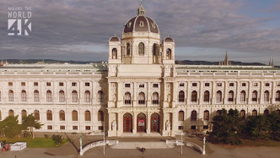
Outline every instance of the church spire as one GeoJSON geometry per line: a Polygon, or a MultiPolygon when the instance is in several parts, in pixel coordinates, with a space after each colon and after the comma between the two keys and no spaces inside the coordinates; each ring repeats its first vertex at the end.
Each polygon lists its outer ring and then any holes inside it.
{"type": "Polygon", "coordinates": [[[137,15],[140,16],[145,16],[145,10],[142,4],[142,0],[141,1],[141,2],[140,6],[137,11],[137,15]]]}

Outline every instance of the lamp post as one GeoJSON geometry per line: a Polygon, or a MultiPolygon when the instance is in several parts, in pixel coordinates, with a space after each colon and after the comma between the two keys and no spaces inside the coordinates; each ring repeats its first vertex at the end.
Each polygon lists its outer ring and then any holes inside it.
{"type": "Polygon", "coordinates": [[[205,132],[204,132],[203,145],[203,149],[202,154],[205,155],[205,143],[206,139],[205,136],[205,132]]]}
{"type": "Polygon", "coordinates": [[[104,142],[103,151],[104,156],[105,154],[105,147],[106,143],[105,138],[105,121],[103,119],[103,129],[104,135],[103,136],[104,142]]]}
{"type": "Polygon", "coordinates": [[[182,130],[181,137],[181,156],[183,153],[182,147],[183,143],[182,138],[183,132],[182,130]]]}
{"type": "Polygon", "coordinates": [[[80,155],[83,155],[82,142],[82,135],[80,131],[80,155]]]}

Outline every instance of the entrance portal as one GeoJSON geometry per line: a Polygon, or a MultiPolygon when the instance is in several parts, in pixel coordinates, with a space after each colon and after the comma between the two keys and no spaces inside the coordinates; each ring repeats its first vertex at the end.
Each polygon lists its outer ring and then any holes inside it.
{"type": "Polygon", "coordinates": [[[146,132],[146,118],[145,114],[141,113],[139,115],[138,113],[137,120],[137,132],[146,132]]]}
{"type": "Polygon", "coordinates": [[[124,113],[123,120],[123,132],[132,132],[132,115],[128,113],[126,113],[125,115],[124,113]]]}
{"type": "Polygon", "coordinates": [[[160,124],[160,118],[159,114],[155,113],[151,115],[151,132],[159,132],[160,124]]]}

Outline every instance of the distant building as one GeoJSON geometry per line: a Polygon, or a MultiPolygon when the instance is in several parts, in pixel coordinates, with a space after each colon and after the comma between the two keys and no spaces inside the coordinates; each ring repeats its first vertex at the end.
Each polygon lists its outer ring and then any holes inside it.
{"type": "Polygon", "coordinates": [[[136,16],[127,21],[124,27],[121,38],[114,36],[109,39],[108,63],[92,64],[8,64],[0,67],[0,121],[10,115],[19,115],[19,123],[23,116],[33,113],[36,119],[44,124],[42,128],[35,131],[40,132],[89,132],[107,130],[109,136],[124,136],[141,135],[164,136],[173,135],[181,130],[190,132],[195,131],[200,132],[212,129],[211,119],[217,115],[222,108],[228,109],[239,109],[242,117],[258,115],[280,109],[280,70],[271,66],[241,66],[231,65],[227,53],[224,62],[219,65],[175,65],[175,41],[170,36],[161,40],[159,26],[150,18],[146,16],[144,7],[142,5],[138,8],[136,16]]]}
{"type": "Polygon", "coordinates": [[[226,55],[224,61],[219,62],[219,65],[231,65],[231,61],[230,63],[228,56],[228,53],[226,51],[226,55]]]}

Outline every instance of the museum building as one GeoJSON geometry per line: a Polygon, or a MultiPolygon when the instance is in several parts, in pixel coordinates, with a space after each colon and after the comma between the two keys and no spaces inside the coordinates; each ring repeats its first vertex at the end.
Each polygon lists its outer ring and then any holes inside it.
{"type": "Polygon", "coordinates": [[[43,124],[42,128],[34,131],[39,132],[81,132],[86,133],[90,132],[97,133],[104,130],[108,132],[108,136],[173,136],[179,132],[202,132],[212,129],[211,121],[214,116],[218,115],[222,108],[239,110],[241,117],[262,115],[269,113],[274,110],[280,111],[280,70],[272,66],[246,66],[230,65],[227,54],[224,62],[219,65],[175,65],[175,41],[170,36],[161,40],[159,27],[152,19],[146,16],[145,10],[141,3],[137,11],[137,15],[126,22],[121,38],[114,36],[109,39],[108,62],[93,64],[10,64],[6,63],[0,66],[0,121],[9,116],[18,116],[20,123],[23,117],[33,113],[36,119],[43,124]]]}

